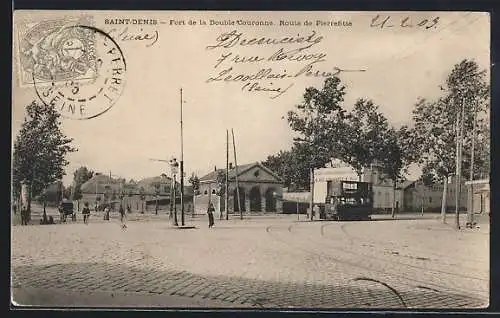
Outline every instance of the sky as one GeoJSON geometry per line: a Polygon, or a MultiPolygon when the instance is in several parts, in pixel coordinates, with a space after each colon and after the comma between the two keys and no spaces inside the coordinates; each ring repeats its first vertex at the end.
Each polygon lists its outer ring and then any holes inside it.
{"type": "MultiPolygon", "coordinates": [[[[25,106],[34,100],[41,101],[37,93],[48,87],[41,80],[34,85],[26,61],[20,59],[20,48],[45,30],[55,30],[41,21],[69,21],[84,14],[98,28],[110,36],[121,50],[127,69],[120,74],[119,93],[113,96],[110,109],[101,115],[90,119],[79,120],[78,115],[62,119],[62,131],[73,139],[78,151],[69,155],[64,182],[69,185],[74,170],[83,165],[93,170],[135,180],[159,175],[170,170],[167,164],[150,159],[181,158],[180,112],[181,108],[180,88],[183,90],[183,151],[186,176],[195,173],[201,176],[217,167],[225,167],[227,128],[230,135],[230,161],[234,162],[230,129],[234,131],[238,165],[265,160],[267,156],[290,148],[293,134],[286,120],[286,113],[301,102],[305,87],[322,87],[324,77],[307,76],[303,73],[299,76],[248,81],[225,81],[209,80],[242,74],[252,75],[263,69],[272,68],[272,73],[295,75],[310,63],[313,71],[330,72],[336,67],[345,71],[338,74],[346,88],[344,107],[349,110],[358,98],[371,98],[395,127],[410,122],[412,108],[419,97],[436,98],[440,93],[439,88],[455,64],[466,58],[475,60],[483,68],[488,69],[490,64],[490,23],[488,13],[470,12],[203,12],[198,11],[168,12],[130,12],[108,11],[66,12],[16,11],[14,18],[12,121],[12,137],[13,141],[25,117],[25,106]],[[257,44],[249,40],[263,38],[270,39],[292,38],[295,43],[257,44]],[[291,60],[269,61],[272,56],[283,56],[284,51],[291,60]],[[129,24],[109,24],[119,19],[128,20],[129,24]],[[282,91],[256,91],[258,87],[282,91]],[[273,25],[248,25],[257,21],[273,25]],[[299,56],[305,56],[308,60],[292,60],[299,56]],[[313,25],[304,25],[307,19],[313,25]]],[[[94,94],[102,83],[113,67],[111,58],[106,59],[104,37],[98,33],[95,42],[88,42],[105,61],[94,82],[75,77],[81,88],[80,94],[94,94]]],[[[85,115],[97,114],[108,101],[100,94],[94,103],[85,104],[85,115]]],[[[53,47],[64,48],[63,42],[52,42],[53,47]]],[[[63,86],[69,82],[57,82],[56,87],[63,86]]],[[[69,114],[67,108],[62,114],[69,114]]]]}

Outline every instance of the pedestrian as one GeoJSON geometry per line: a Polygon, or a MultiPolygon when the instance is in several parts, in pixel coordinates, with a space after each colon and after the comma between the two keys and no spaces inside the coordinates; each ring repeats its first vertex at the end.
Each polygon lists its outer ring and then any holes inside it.
{"type": "Polygon", "coordinates": [[[320,218],[320,209],[318,205],[315,205],[313,209],[313,210],[311,221],[316,215],[319,220],[320,218]]]}
{"type": "Polygon", "coordinates": [[[120,205],[119,210],[120,216],[120,220],[123,224],[124,217],[125,215],[125,211],[122,205],[120,205]]]}
{"type": "Polygon", "coordinates": [[[125,221],[126,221],[126,217],[125,210],[121,204],[119,208],[119,210],[121,223],[122,225],[120,226],[124,229],[127,228],[125,221]]]}
{"type": "Polygon", "coordinates": [[[104,210],[104,220],[110,221],[109,220],[109,218],[110,210],[108,206],[106,206],[104,210]]]}
{"type": "Polygon", "coordinates": [[[331,204],[331,208],[330,206],[331,211],[329,212],[335,217],[333,218],[338,218],[338,201],[336,197],[332,197],[330,202],[331,204]]]}
{"type": "Polygon", "coordinates": [[[60,223],[62,223],[66,222],[66,218],[65,211],[64,211],[62,202],[61,202],[58,208],[60,215],[60,223]]]}
{"type": "Polygon", "coordinates": [[[23,204],[21,207],[21,221],[22,225],[27,225],[27,215],[26,208],[23,204]]]}
{"type": "Polygon", "coordinates": [[[83,207],[82,211],[84,222],[84,224],[88,224],[88,220],[90,215],[90,210],[88,202],[85,202],[84,205],[84,209],[83,207]]]}
{"type": "Polygon", "coordinates": [[[213,214],[215,210],[213,205],[214,204],[210,203],[208,208],[207,211],[208,216],[209,220],[209,228],[213,227],[214,223],[214,216],[213,214]]]}

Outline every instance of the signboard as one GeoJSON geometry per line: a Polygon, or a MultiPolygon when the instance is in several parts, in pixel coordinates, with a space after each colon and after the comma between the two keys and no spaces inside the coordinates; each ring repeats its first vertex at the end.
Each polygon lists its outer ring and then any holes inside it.
{"type": "Polygon", "coordinates": [[[359,178],[355,171],[350,167],[338,167],[336,168],[328,168],[316,169],[314,172],[314,178],[315,182],[337,181],[341,180],[352,181],[359,181],[359,178]]]}

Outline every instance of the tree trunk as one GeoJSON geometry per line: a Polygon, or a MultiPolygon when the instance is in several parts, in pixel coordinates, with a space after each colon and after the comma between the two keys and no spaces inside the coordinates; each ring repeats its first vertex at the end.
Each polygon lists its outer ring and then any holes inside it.
{"type": "Polygon", "coordinates": [[[393,195],[392,202],[391,213],[391,217],[394,218],[395,216],[395,212],[396,192],[396,180],[393,180],[393,195]]]}
{"type": "Polygon", "coordinates": [[[193,204],[192,217],[194,218],[195,211],[196,205],[196,194],[193,194],[193,204]]]}
{"type": "Polygon", "coordinates": [[[426,186],[422,185],[422,189],[421,206],[421,214],[423,217],[424,213],[424,209],[425,195],[425,187],[426,186]]]}
{"type": "Polygon", "coordinates": [[[47,222],[46,206],[46,198],[44,198],[43,205],[43,223],[46,224],[47,222]]]}
{"type": "Polygon", "coordinates": [[[446,217],[447,199],[447,194],[448,180],[448,176],[445,176],[443,180],[444,184],[443,185],[442,204],[441,207],[441,219],[442,223],[446,223],[446,217]]]}
{"type": "Polygon", "coordinates": [[[312,221],[314,217],[313,213],[314,213],[313,209],[314,203],[314,170],[312,167],[310,170],[310,191],[311,195],[310,200],[310,220],[312,221]]]}
{"type": "Polygon", "coordinates": [[[32,192],[32,185],[30,184],[28,188],[27,204],[26,211],[26,221],[29,222],[31,221],[31,210],[32,192]]]}

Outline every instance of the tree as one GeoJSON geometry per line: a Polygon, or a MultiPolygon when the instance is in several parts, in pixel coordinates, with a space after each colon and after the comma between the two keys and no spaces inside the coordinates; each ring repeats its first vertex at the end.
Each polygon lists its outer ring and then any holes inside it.
{"type": "Polygon", "coordinates": [[[404,181],[409,165],[417,160],[417,154],[414,149],[413,144],[414,143],[413,132],[406,126],[402,126],[398,131],[392,127],[385,131],[379,131],[380,136],[383,141],[379,146],[380,153],[375,153],[375,158],[381,165],[381,169],[385,177],[392,181],[393,185],[393,198],[391,210],[391,215],[394,219],[395,213],[395,208],[397,184],[404,181]]]}
{"type": "Polygon", "coordinates": [[[192,186],[193,190],[193,206],[192,215],[194,218],[194,215],[196,207],[196,196],[199,195],[200,180],[198,176],[193,173],[192,173],[188,181],[192,186]]]}
{"type": "Polygon", "coordinates": [[[52,107],[34,101],[26,107],[27,115],[16,138],[14,145],[13,158],[13,188],[15,194],[19,193],[22,183],[26,184],[28,192],[27,206],[26,207],[29,221],[31,214],[31,201],[33,197],[41,193],[48,185],[61,179],[64,175],[64,168],[68,163],[65,156],[69,153],[78,150],[71,146],[72,139],[64,135],[60,128],[60,114],[52,107]]]}
{"type": "MultiPolygon", "coordinates": [[[[288,122],[293,131],[298,132],[298,137],[295,138],[296,148],[304,147],[311,152],[309,158],[309,163],[311,168],[316,168],[321,167],[328,161],[330,156],[337,157],[341,156],[346,148],[345,127],[346,112],[341,106],[344,100],[345,92],[345,87],[337,77],[330,77],[325,80],[323,88],[319,90],[313,87],[306,88],[303,98],[303,102],[295,107],[296,109],[288,112],[288,122]]],[[[296,150],[303,150],[303,148],[296,150]]]]}
{"type": "Polygon", "coordinates": [[[222,197],[225,193],[225,179],[226,171],[224,170],[217,170],[216,183],[217,186],[216,191],[216,195],[220,197],[222,197]]]}
{"type": "MultiPolygon", "coordinates": [[[[358,175],[360,182],[363,173],[363,169],[369,167],[374,163],[381,161],[387,158],[384,148],[388,147],[390,148],[397,145],[397,140],[396,133],[390,130],[388,122],[386,118],[379,110],[379,106],[367,99],[358,99],[355,104],[352,111],[348,115],[346,119],[346,123],[343,127],[345,135],[344,140],[346,146],[339,154],[338,158],[351,166],[358,175]],[[392,142],[395,144],[386,144],[392,142]]],[[[391,151],[397,151],[393,147],[391,151]]]]}
{"type": "Polygon", "coordinates": [[[192,185],[193,189],[195,195],[199,194],[199,192],[200,180],[198,176],[193,173],[190,177],[188,181],[191,185],[192,185]]]}
{"type": "Polygon", "coordinates": [[[314,155],[311,149],[312,147],[306,143],[295,142],[290,150],[285,151],[281,151],[275,155],[270,155],[262,164],[276,173],[283,180],[284,186],[289,188],[290,191],[305,190],[310,190],[311,168],[311,161],[314,167],[320,167],[325,165],[330,159],[330,154],[326,150],[314,155]]]}
{"type": "MultiPolygon", "coordinates": [[[[292,156],[291,150],[286,151],[280,150],[277,154],[273,155],[269,155],[266,160],[261,162],[264,166],[268,168],[277,174],[283,181],[283,185],[291,190],[290,188],[294,180],[291,174],[292,165],[291,154],[292,156]]],[[[309,171],[309,164],[305,163],[307,165],[306,170],[309,171]]],[[[307,181],[307,186],[309,186],[307,181]]]]}
{"type": "MultiPolygon", "coordinates": [[[[288,122],[292,130],[298,133],[294,144],[305,165],[309,165],[309,173],[311,185],[310,207],[312,219],[312,211],[314,192],[313,179],[314,181],[314,169],[322,167],[329,161],[332,156],[341,156],[346,148],[344,129],[346,115],[341,106],[344,100],[345,92],[345,87],[341,82],[339,78],[334,76],[326,79],[321,90],[313,87],[306,88],[302,103],[295,106],[296,109],[288,112],[288,122]]],[[[293,161],[297,156],[293,156],[293,161]]]]}
{"type": "Polygon", "coordinates": [[[79,205],[82,198],[81,186],[86,182],[91,179],[94,175],[93,171],[84,166],[80,167],[81,168],[76,169],[74,173],[73,174],[73,187],[74,187],[73,191],[72,200],[76,200],[78,205],[77,210],[79,210],[79,205]]]}
{"type": "MultiPolygon", "coordinates": [[[[463,137],[465,154],[469,152],[472,139],[472,127],[476,118],[480,126],[487,126],[486,121],[481,121],[480,116],[487,111],[489,100],[489,88],[485,79],[486,71],[480,69],[476,62],[469,60],[464,60],[454,66],[446,81],[445,88],[441,88],[446,94],[436,101],[430,101],[423,99],[418,100],[413,111],[413,118],[415,125],[416,139],[415,145],[421,155],[419,161],[428,172],[434,174],[443,184],[443,191],[441,213],[443,222],[446,221],[447,198],[446,197],[449,178],[453,175],[456,167],[457,141],[457,132],[460,127],[460,120],[463,119],[463,137]]],[[[465,170],[470,163],[470,158],[464,157],[465,161],[460,174],[465,176],[468,171],[465,170]]],[[[480,154],[478,159],[486,157],[480,154]]],[[[477,143],[479,134],[475,137],[477,143]]]]}

